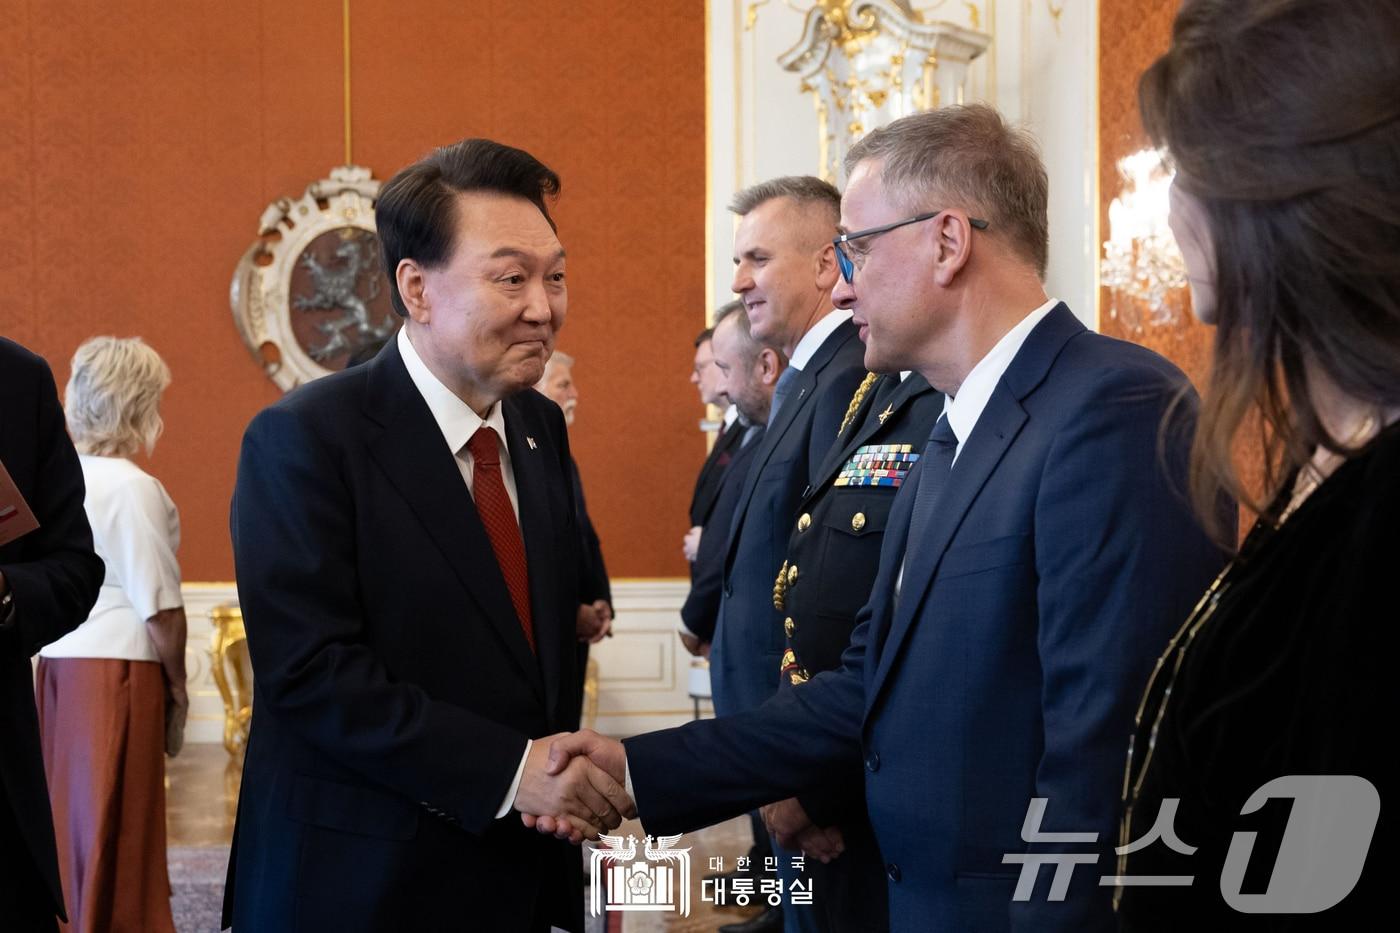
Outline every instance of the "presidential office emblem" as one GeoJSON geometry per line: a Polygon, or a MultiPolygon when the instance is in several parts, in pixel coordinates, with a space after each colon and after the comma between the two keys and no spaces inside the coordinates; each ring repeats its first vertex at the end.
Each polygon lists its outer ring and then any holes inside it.
{"type": "Polygon", "coordinates": [[[370,351],[395,334],[400,318],[393,312],[380,261],[373,207],[381,185],[365,167],[347,165],[332,169],[328,178],[311,183],[299,199],[279,198],[266,208],[258,224],[258,236],[236,265],[230,289],[230,303],[237,328],[253,357],[283,391],[343,368],[354,354],[370,351]]]}
{"type": "Polygon", "coordinates": [[[630,834],[626,837],[603,835],[599,836],[600,846],[589,846],[591,887],[590,912],[594,916],[613,911],[679,912],[684,917],[690,913],[690,849],[674,848],[682,835],[653,837],[645,836],[641,860],[637,857],[636,835],[630,834]]]}

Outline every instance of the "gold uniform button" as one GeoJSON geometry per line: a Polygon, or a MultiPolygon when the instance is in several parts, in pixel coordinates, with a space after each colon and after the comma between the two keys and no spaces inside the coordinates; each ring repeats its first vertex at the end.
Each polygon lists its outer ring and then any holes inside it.
{"type": "Polygon", "coordinates": [[[797,565],[793,564],[789,566],[787,580],[789,586],[794,585],[799,577],[799,573],[797,565]]]}
{"type": "Polygon", "coordinates": [[[795,630],[795,621],[790,617],[785,619],[784,626],[786,636],[791,638],[795,630]]]}
{"type": "Polygon", "coordinates": [[[853,531],[860,532],[865,526],[866,522],[866,518],[863,512],[856,512],[851,519],[851,526],[853,531]]]}
{"type": "Polygon", "coordinates": [[[803,513],[798,520],[797,527],[799,532],[804,532],[811,526],[811,516],[807,513],[803,513]]]}

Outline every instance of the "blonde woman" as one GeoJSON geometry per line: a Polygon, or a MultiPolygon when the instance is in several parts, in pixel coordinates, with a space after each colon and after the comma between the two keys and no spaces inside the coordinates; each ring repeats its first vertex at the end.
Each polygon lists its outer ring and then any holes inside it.
{"type": "Polygon", "coordinates": [[[80,459],[86,486],[85,508],[106,573],[96,604],[82,626],[40,651],[37,686],[44,761],[52,800],[62,883],[69,920],[64,931],[173,933],[166,855],[163,754],[179,751],[187,705],[184,659],[186,628],[176,553],[179,541],[178,512],[161,484],[131,460],[139,452],[151,453],[162,426],[158,405],[171,374],[157,353],[138,338],[95,337],[82,344],[74,355],[65,401],[66,420],[80,459]]]}

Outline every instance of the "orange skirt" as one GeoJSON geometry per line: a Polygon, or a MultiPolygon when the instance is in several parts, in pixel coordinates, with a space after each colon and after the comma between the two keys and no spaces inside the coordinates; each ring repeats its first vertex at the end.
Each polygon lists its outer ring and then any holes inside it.
{"type": "Polygon", "coordinates": [[[158,662],[105,659],[39,659],[36,681],[44,763],[51,797],[62,885],[69,921],[63,933],[174,933],[167,863],[164,778],[164,679],[158,662]]]}

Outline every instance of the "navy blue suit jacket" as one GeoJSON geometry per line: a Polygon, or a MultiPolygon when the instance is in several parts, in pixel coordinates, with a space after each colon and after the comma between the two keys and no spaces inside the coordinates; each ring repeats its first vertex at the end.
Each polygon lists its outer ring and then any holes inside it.
{"type": "Polygon", "coordinates": [[[535,648],[532,654],[472,497],[433,417],[392,340],[371,362],[300,387],[255,417],[244,437],[231,518],[238,587],[254,672],[255,700],[225,897],[224,923],[254,931],[457,929],[467,919],[483,930],[580,929],[583,896],[576,849],[524,828],[514,814],[496,820],[529,738],[567,730],[577,721],[579,698],[575,644],[581,543],[565,427],[559,407],[531,389],[502,401],[528,567],[535,648]]]}
{"type": "Polygon", "coordinates": [[[1097,885],[1100,875],[1112,874],[1119,792],[1132,716],[1152,665],[1177,625],[1223,563],[1180,494],[1190,417],[1179,420],[1165,435],[1165,460],[1158,453],[1159,428],[1173,399],[1189,387],[1178,369],[1147,349],[1090,333],[1061,304],[1031,332],[960,451],[927,536],[905,548],[916,481],[912,473],[892,511],[875,586],[839,670],[820,674],[750,713],[627,740],[629,768],[641,816],[649,833],[683,832],[822,785],[843,764],[863,760],[866,801],[888,871],[892,928],[907,931],[1108,931],[1115,928],[1107,887],[1097,885]],[[1065,902],[1048,903],[1044,877],[1030,902],[1012,902],[1019,865],[1002,863],[1002,855],[1034,851],[1020,836],[1033,797],[1049,798],[1043,832],[1097,832],[1098,845],[1070,847],[1100,855],[1098,865],[1078,867],[1065,902]],[[679,764],[693,777],[679,796],[672,776],[679,764]],[[903,591],[896,605],[893,586],[904,563],[903,591]]]}
{"type": "Polygon", "coordinates": [[[785,640],[781,616],[772,604],[774,578],[785,557],[787,537],[801,499],[833,444],[851,398],[866,374],[863,364],[864,350],[856,327],[847,320],[834,330],[791,382],[786,399],[769,426],[756,453],[735,507],[724,564],[723,593],[710,660],[715,709],[721,715],[755,707],[776,692],[785,640]]]}

